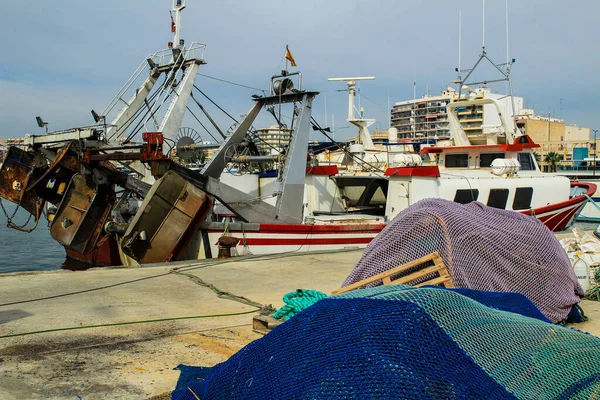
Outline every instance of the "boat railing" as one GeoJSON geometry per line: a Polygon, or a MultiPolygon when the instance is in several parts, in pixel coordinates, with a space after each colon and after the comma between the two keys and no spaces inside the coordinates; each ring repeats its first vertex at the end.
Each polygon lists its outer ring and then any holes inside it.
{"type": "MultiPolygon", "coordinates": [[[[146,58],[138,67],[135,71],[129,78],[126,82],[104,109],[100,115],[106,116],[113,110],[116,105],[120,102],[127,104],[127,99],[124,98],[134,83],[137,82],[141,74],[145,71],[148,65],[146,58]]],[[[148,58],[152,56],[149,54],[148,58]]]]}
{"type": "MultiPolygon", "coordinates": [[[[206,51],[206,45],[202,43],[196,42],[192,42],[191,44],[185,47],[181,54],[183,57],[183,61],[186,61],[194,59],[204,59],[205,49],[206,51]]],[[[173,49],[164,49],[153,53],[155,54],[151,54],[146,58],[152,60],[156,64],[161,66],[166,65],[172,62],[173,54],[173,49]]],[[[145,60],[143,64],[148,64],[145,60]]]]}
{"type": "Polygon", "coordinates": [[[556,167],[558,171],[593,171],[595,170],[599,172],[600,168],[596,167],[592,165],[560,165],[556,167]]]}
{"type": "Polygon", "coordinates": [[[108,104],[100,115],[107,117],[115,108],[119,104],[127,106],[131,97],[132,97],[140,84],[140,77],[143,73],[148,71],[150,60],[154,65],[161,66],[167,65],[175,61],[186,61],[194,59],[204,59],[206,45],[198,42],[193,42],[184,48],[177,60],[173,60],[173,49],[163,49],[154,53],[150,53],[140,64],[134,72],[108,104]]]}
{"type": "MultiPolygon", "coordinates": [[[[144,125],[146,131],[156,129],[162,126],[162,121],[168,110],[173,104],[173,102],[168,101],[174,94],[163,85],[162,90],[156,102],[151,107],[151,113],[145,118],[144,125]],[[154,126],[152,127],[148,127],[149,122],[154,126]],[[165,104],[170,104],[166,108],[165,104]]],[[[187,61],[195,59],[197,58],[195,56],[203,57],[206,45],[194,42],[182,50],[176,59],[172,60],[174,68],[171,73],[171,77],[176,77],[180,71],[184,71],[185,66],[187,61]]],[[[160,56],[165,57],[164,53],[160,52],[160,56]]]]}

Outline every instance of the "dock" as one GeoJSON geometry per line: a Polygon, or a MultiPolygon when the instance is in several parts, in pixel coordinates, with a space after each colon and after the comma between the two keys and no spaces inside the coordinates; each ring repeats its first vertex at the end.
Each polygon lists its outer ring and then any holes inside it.
{"type": "MultiPolygon", "coordinates": [[[[252,320],[258,308],[233,300],[238,295],[259,304],[281,307],[283,295],[299,288],[319,290],[329,294],[339,287],[361,257],[362,250],[347,250],[337,252],[301,253],[192,262],[134,268],[114,268],[94,269],[82,272],[58,271],[0,275],[0,398],[7,400],[44,398],[69,399],[166,399],[174,388],[179,374],[174,368],[180,364],[211,366],[224,361],[248,343],[263,336],[252,331],[252,320]],[[69,329],[43,333],[39,331],[69,329]]],[[[580,304],[591,320],[572,327],[600,336],[600,303],[584,301],[580,304]]]]}
{"type": "Polygon", "coordinates": [[[262,336],[252,331],[252,318],[259,313],[224,316],[215,316],[256,311],[255,307],[218,296],[214,290],[185,275],[170,272],[177,266],[178,271],[193,275],[217,289],[263,304],[281,307],[283,295],[299,288],[314,289],[329,293],[338,288],[360,258],[362,250],[350,250],[342,252],[303,253],[204,261],[137,268],[99,268],[86,271],[57,271],[0,275],[0,338],[0,392],[2,400],[44,398],[71,399],[145,399],[168,393],[174,389],[180,371],[173,369],[180,364],[211,366],[224,361],[248,343],[262,336]],[[56,329],[93,326],[108,326],[6,337],[10,335],[56,329]],[[121,325],[113,324],[173,318],[200,317],[188,319],[121,325]]]}

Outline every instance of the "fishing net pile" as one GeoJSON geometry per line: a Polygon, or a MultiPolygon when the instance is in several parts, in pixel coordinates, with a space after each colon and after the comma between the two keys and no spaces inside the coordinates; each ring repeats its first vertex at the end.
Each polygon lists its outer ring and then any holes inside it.
{"type": "Polygon", "coordinates": [[[419,399],[548,399],[591,398],[600,391],[600,339],[571,329],[549,323],[528,299],[519,294],[482,292],[466,289],[450,290],[433,287],[415,288],[403,285],[387,285],[355,291],[321,300],[284,323],[262,338],[251,343],[225,362],[210,368],[180,366],[181,376],[172,398],[177,400],[214,399],[387,399],[396,398],[419,399]],[[500,310],[482,304],[498,304],[500,310]]]}
{"type": "Polygon", "coordinates": [[[565,319],[573,307],[585,294],[578,283],[567,255],[551,231],[535,218],[514,212],[488,207],[476,201],[465,205],[441,199],[426,199],[417,203],[398,214],[378,236],[369,244],[355,268],[345,281],[343,287],[427,255],[436,251],[440,254],[456,287],[498,292],[516,292],[525,295],[553,322],[559,322],[565,319]]]}

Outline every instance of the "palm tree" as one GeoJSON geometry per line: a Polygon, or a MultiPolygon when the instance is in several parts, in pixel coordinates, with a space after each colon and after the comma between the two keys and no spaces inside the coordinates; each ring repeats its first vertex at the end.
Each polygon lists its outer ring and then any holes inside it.
{"type": "Polygon", "coordinates": [[[557,164],[560,163],[561,159],[560,155],[558,153],[554,152],[549,152],[545,157],[544,161],[548,164],[550,165],[550,172],[556,172],[557,170],[557,164]]]}
{"type": "Polygon", "coordinates": [[[537,163],[540,163],[541,161],[541,156],[538,152],[534,151],[533,154],[535,159],[537,163]]]}

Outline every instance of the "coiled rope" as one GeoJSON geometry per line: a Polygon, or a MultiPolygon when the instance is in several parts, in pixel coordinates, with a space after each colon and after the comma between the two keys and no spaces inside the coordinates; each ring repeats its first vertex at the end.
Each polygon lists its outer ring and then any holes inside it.
{"type": "Polygon", "coordinates": [[[284,318],[286,321],[298,313],[328,296],[324,293],[316,290],[306,289],[299,289],[294,292],[287,293],[282,297],[285,305],[275,312],[273,316],[276,319],[284,318]]]}

